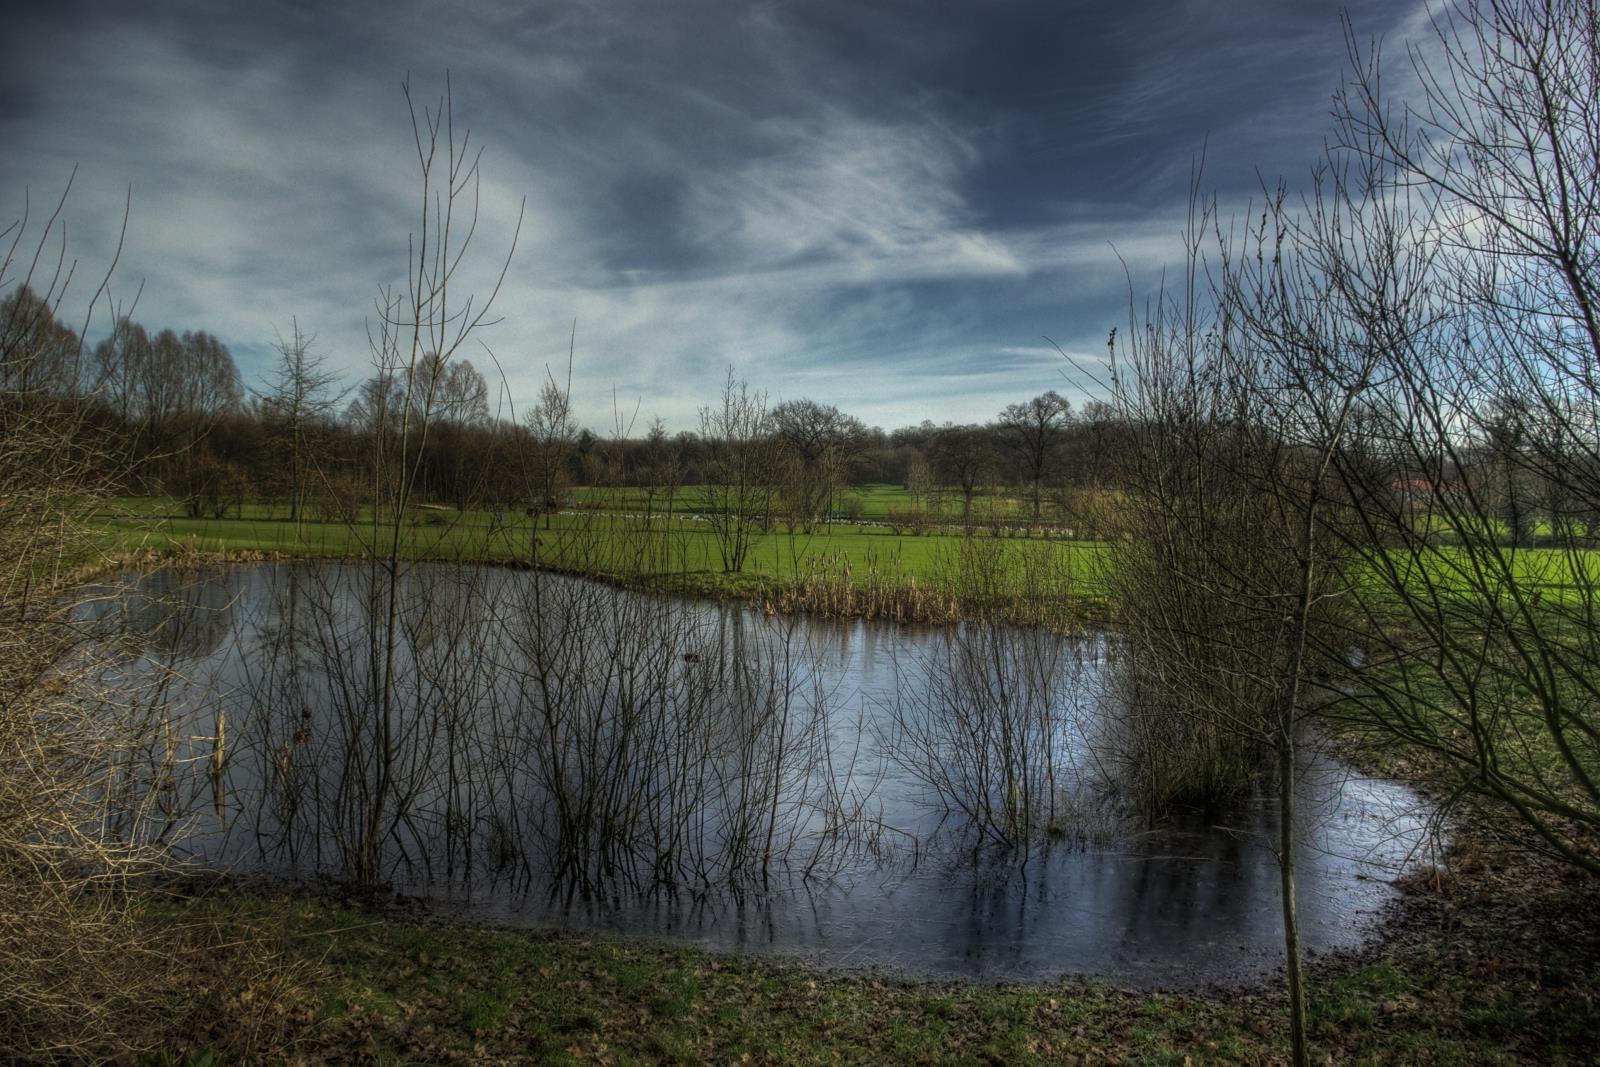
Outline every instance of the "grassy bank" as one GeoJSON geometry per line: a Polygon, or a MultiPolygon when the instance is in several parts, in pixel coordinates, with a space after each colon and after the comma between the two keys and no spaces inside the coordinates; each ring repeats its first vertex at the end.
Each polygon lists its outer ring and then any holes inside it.
{"type": "MultiPolygon", "coordinates": [[[[755,537],[752,551],[739,573],[725,571],[711,525],[680,504],[671,516],[645,490],[587,490],[579,496],[580,507],[535,521],[522,513],[432,505],[416,507],[400,530],[401,551],[408,559],[529,565],[626,581],[643,587],[703,595],[806,600],[809,592],[851,586],[860,593],[951,594],[964,544],[1002,546],[1047,557],[1063,593],[1103,613],[1106,545],[1060,526],[1005,525],[1022,507],[1016,502],[990,502],[987,513],[1004,515],[978,524],[966,536],[949,501],[943,505],[949,522],[910,527],[877,524],[908,493],[895,487],[876,486],[861,494],[866,504],[863,521],[819,525],[809,532],[778,527],[755,537]]],[[[187,552],[235,556],[257,554],[296,558],[346,558],[363,556],[376,543],[385,555],[394,529],[363,512],[354,522],[289,521],[283,506],[258,501],[243,503],[224,518],[190,518],[179,502],[166,496],[115,499],[97,514],[98,548],[109,555],[187,552]]],[[[1593,585],[1600,573],[1600,553],[1528,546],[1506,552],[1523,585],[1558,603],[1593,585]]],[[[1447,544],[1422,560],[1432,584],[1470,594],[1469,562],[1447,544]]],[[[874,614],[847,607],[845,614],[874,614]]]]}
{"type": "MultiPolygon", "coordinates": [[[[325,897],[238,890],[209,893],[170,907],[172,914],[243,930],[276,967],[241,985],[226,946],[197,956],[192,994],[211,1007],[175,1021],[151,1062],[196,1064],[299,1059],[303,1062],[452,1063],[1280,1063],[1287,1057],[1283,1007],[1277,987],[1205,992],[1135,992],[1074,980],[1035,984],[930,983],[864,973],[842,974],[659,943],[516,931],[404,918],[325,897]]],[[[1586,918],[1598,902],[1593,888],[1536,859],[1505,860],[1469,845],[1449,871],[1415,880],[1377,948],[1360,957],[1323,959],[1314,965],[1313,1028],[1318,1062],[1417,1063],[1590,1063],[1600,1049],[1595,930],[1586,918]]]]}
{"type": "MultiPolygon", "coordinates": [[[[1001,491],[978,492],[968,507],[959,493],[949,491],[914,493],[901,485],[877,483],[850,487],[835,493],[832,502],[834,513],[865,521],[914,520],[925,523],[961,524],[964,515],[981,521],[1032,522],[1032,504],[1019,496],[1001,491]]],[[[661,487],[577,487],[570,494],[570,504],[578,508],[689,513],[704,507],[707,494],[702,486],[683,486],[669,494],[661,487]]],[[[1040,519],[1049,525],[1070,525],[1055,502],[1046,498],[1041,507],[1040,519]]],[[[1081,492],[1081,501],[1104,499],[1111,494],[1103,490],[1081,492]]]]}
{"type": "MultiPolygon", "coordinates": [[[[1065,611],[1100,610],[1102,547],[1098,542],[988,531],[967,538],[953,529],[934,529],[917,536],[877,525],[833,524],[806,532],[779,530],[757,536],[745,565],[736,574],[725,571],[714,532],[706,522],[685,516],[644,520],[637,514],[579,510],[535,520],[521,514],[437,506],[417,508],[399,530],[402,554],[408,559],[529,565],[605,578],[652,590],[761,600],[778,609],[938,623],[960,617],[962,599],[1055,601],[1065,611]]],[[[189,554],[210,557],[352,558],[366,556],[375,544],[384,555],[395,528],[364,515],[353,522],[289,521],[281,510],[256,502],[225,518],[192,518],[170,498],[124,498],[98,513],[99,548],[111,556],[189,554]]]]}

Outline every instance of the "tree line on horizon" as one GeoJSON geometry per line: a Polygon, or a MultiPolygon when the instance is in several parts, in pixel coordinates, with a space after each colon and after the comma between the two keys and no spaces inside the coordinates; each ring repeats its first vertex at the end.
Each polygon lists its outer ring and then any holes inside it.
{"type": "MultiPolygon", "coordinates": [[[[642,435],[627,430],[602,435],[575,422],[569,391],[550,379],[520,420],[491,413],[488,382],[470,361],[424,356],[415,369],[381,370],[347,389],[298,321],[275,343],[275,358],[256,386],[247,386],[227,345],[206,330],[155,330],[120,315],[108,336],[89,347],[25,284],[0,297],[0,335],[9,350],[30,353],[4,365],[0,392],[13,400],[85,403],[93,432],[116,434],[129,461],[121,475],[127,494],[170,494],[195,517],[237,515],[246,501],[277,505],[290,520],[350,521],[372,497],[379,440],[404,437],[421,499],[465,509],[476,506],[547,516],[573,503],[574,490],[587,487],[662,489],[661,503],[694,507],[712,503],[707,493],[677,494],[724,483],[732,465],[759,486],[763,525],[809,530],[826,521],[860,518],[861,504],[849,489],[878,483],[903,487],[911,502],[888,515],[893,525],[911,528],[957,515],[968,526],[979,517],[983,498],[1000,493],[1016,501],[1005,520],[1074,527],[1097,537],[1106,525],[1104,491],[1120,489],[1125,460],[1141,434],[1135,420],[1099,398],[1075,405],[1054,389],[1010,405],[985,422],[910,425],[885,432],[831,405],[805,398],[773,404],[730,371],[720,396],[700,411],[699,427],[670,433],[658,417],[642,435]],[[734,450],[750,453],[742,464],[731,463],[734,450]]],[[[1420,507],[1472,486],[1490,496],[1508,541],[1524,545],[1558,525],[1600,535],[1600,515],[1575,510],[1557,479],[1534,478],[1517,456],[1529,447],[1511,398],[1501,398],[1478,441],[1431,456],[1392,457],[1380,472],[1394,497],[1420,507]]]]}

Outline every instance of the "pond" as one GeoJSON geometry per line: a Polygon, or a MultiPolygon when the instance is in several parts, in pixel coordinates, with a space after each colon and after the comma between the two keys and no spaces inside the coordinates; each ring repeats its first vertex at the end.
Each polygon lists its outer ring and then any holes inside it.
{"type": "MultiPolygon", "coordinates": [[[[141,722],[149,742],[130,758],[126,780],[148,798],[131,826],[205,865],[273,877],[374,879],[442,914],[511,924],[620,932],[931,976],[994,979],[1089,974],[1132,984],[1177,986],[1253,979],[1279,966],[1281,939],[1273,801],[1256,795],[1224,811],[1143,822],[1118,797],[1116,642],[976,624],[944,628],[770,617],[751,608],[645,595],[548,573],[434,564],[406,567],[396,581],[367,564],[299,563],[146,574],[105,590],[89,614],[121,657],[109,678],[123,695],[119,713],[141,722]]],[[[1414,792],[1311,754],[1301,774],[1298,835],[1303,938],[1312,952],[1353,947],[1370,935],[1397,876],[1429,850],[1428,808],[1414,792]]]]}

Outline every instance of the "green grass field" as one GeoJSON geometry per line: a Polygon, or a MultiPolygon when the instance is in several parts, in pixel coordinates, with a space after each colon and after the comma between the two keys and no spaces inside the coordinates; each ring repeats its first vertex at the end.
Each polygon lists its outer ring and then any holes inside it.
{"type": "MultiPolygon", "coordinates": [[[[956,523],[962,520],[963,503],[959,495],[951,492],[927,493],[918,496],[900,485],[879,483],[849,488],[840,492],[833,501],[836,516],[872,522],[885,521],[893,515],[920,513],[932,520],[956,523]]],[[[664,513],[670,508],[673,513],[690,513],[705,509],[705,494],[701,486],[680,487],[669,500],[664,490],[638,487],[608,488],[585,487],[574,490],[570,503],[574,507],[642,512],[648,509],[664,513]]],[[[973,517],[984,520],[1025,520],[1032,514],[1029,505],[1017,496],[986,491],[973,500],[973,517]]],[[[1051,511],[1047,503],[1043,513],[1044,522],[1051,521],[1051,511]]]]}
{"type": "MultiPolygon", "coordinates": [[[[569,511],[535,522],[523,514],[435,507],[418,508],[400,530],[402,555],[414,559],[472,562],[536,562],[542,566],[639,581],[647,585],[739,594],[776,582],[825,578],[864,585],[938,584],[952,568],[963,537],[946,527],[915,535],[876,525],[834,523],[809,532],[778,530],[756,536],[748,558],[738,574],[726,574],[711,524],[687,517],[642,519],[628,512],[632,491],[626,491],[604,511],[569,511]]],[[[191,518],[170,498],[125,498],[114,501],[97,516],[104,548],[111,553],[184,551],[236,555],[258,552],[307,557],[363,556],[375,543],[385,554],[394,532],[391,524],[372,525],[370,513],[354,524],[314,521],[290,522],[283,508],[248,502],[236,518],[191,518]]],[[[981,535],[979,540],[1032,545],[1053,555],[1087,595],[1097,592],[1102,547],[1096,542],[981,535]]]]}
{"type": "MultiPolygon", "coordinates": [[[[882,516],[913,505],[910,493],[898,486],[878,485],[850,491],[862,501],[862,520],[821,525],[809,532],[778,526],[756,537],[748,558],[737,574],[725,570],[711,525],[696,516],[701,497],[695,486],[682,490],[669,518],[662,493],[635,488],[579,491],[575,508],[535,523],[522,513],[423,505],[401,529],[401,551],[408,559],[525,563],[628,580],[656,587],[744,596],[774,583],[826,579],[887,586],[933,586],[949,577],[962,536],[958,501],[947,497],[938,505],[948,523],[891,526],[879,524],[882,516]]],[[[221,518],[189,518],[179,501],[163,497],[129,497],[111,501],[98,513],[102,549],[113,556],[146,549],[161,553],[188,550],[210,554],[266,553],[300,557],[364,556],[375,543],[386,554],[393,528],[373,525],[369,512],[354,524],[317,521],[290,522],[284,506],[250,501],[221,518]]],[[[1509,567],[1522,587],[1558,601],[1583,596],[1600,584],[1600,552],[1549,547],[1505,547],[1509,567]]],[[[1039,531],[991,518],[977,528],[976,538],[1049,544],[1079,595],[1102,596],[1105,546],[1097,541],[1067,538],[1057,528],[1044,543],[1039,531]]],[[[1439,588],[1475,596],[1473,561],[1457,548],[1440,544],[1418,558],[1439,588]]],[[[1021,501],[984,497],[974,515],[1018,517],[1024,511],[1021,501]]]]}

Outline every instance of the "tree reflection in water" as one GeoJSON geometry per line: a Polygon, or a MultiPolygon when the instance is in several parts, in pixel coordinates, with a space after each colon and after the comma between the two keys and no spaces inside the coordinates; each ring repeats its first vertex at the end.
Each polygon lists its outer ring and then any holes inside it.
{"type": "MultiPolygon", "coordinates": [[[[99,620],[137,655],[140,670],[165,672],[174,733],[200,748],[191,761],[147,754],[175,779],[163,831],[204,862],[299,877],[347,875],[378,777],[389,775],[394,801],[382,810],[383,874],[397,890],[425,895],[439,908],[498,919],[662,933],[716,945],[778,948],[836,962],[901,966],[940,973],[1020,976],[1073,971],[1166,982],[1199,981],[1271,968],[1278,935],[1272,804],[1258,797],[1231,811],[1150,827],[1120,818],[1113,760],[1100,759],[1113,642],[980,626],[946,629],[766,617],[749,609],[645,595],[540,572],[418,564],[402,576],[398,720],[390,752],[379,752],[372,723],[384,575],[357,564],[281,564],[142,578],[104,604],[99,620]],[[214,742],[219,710],[229,727],[219,775],[214,742]]],[[[1416,796],[1393,784],[1359,781],[1325,760],[1306,775],[1303,894],[1308,937],[1314,949],[1353,944],[1390,892],[1387,882],[1426,840],[1426,814],[1416,796]]]]}

